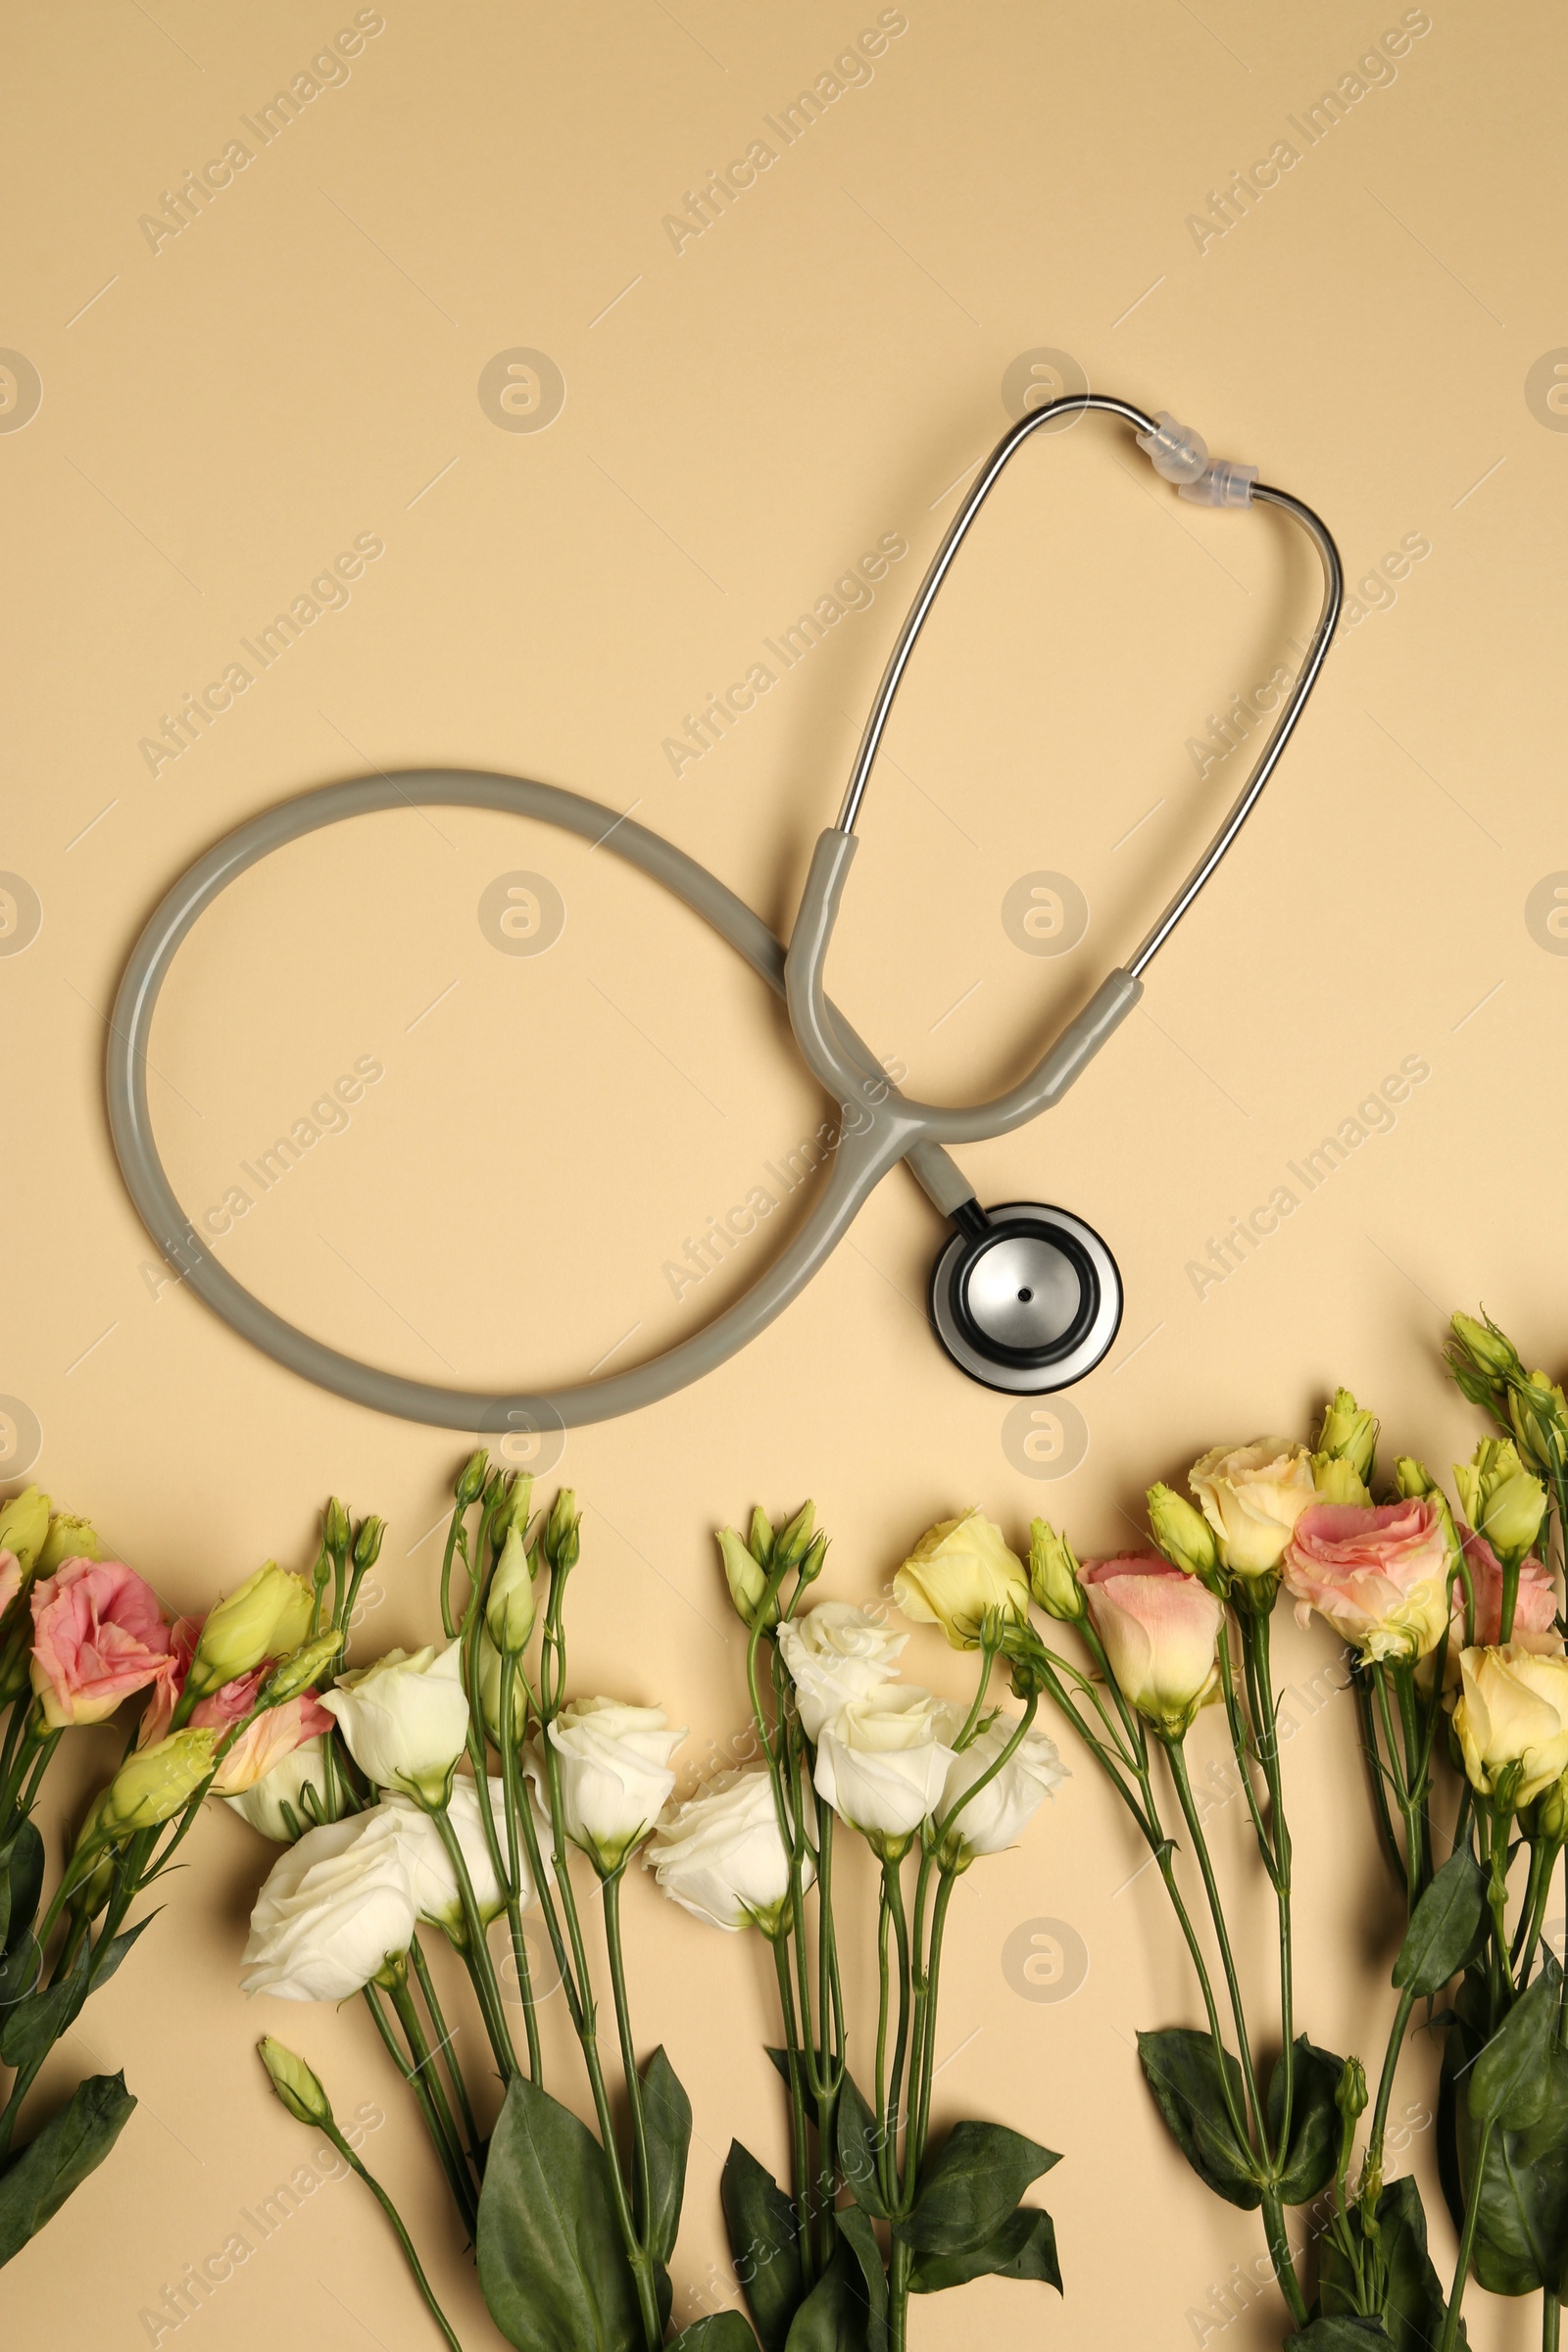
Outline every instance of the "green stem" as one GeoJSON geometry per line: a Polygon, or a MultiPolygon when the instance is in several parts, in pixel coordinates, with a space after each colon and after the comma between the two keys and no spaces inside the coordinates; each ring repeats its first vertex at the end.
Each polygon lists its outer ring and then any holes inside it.
{"type": "Polygon", "coordinates": [[[463,2226],[471,2236],[476,2225],[477,2203],[470,2177],[443,2132],[424,2079],[401,2045],[383,2007],[373,1982],[361,1990],[394,2065],[414,2094],[449,2186],[463,2226]]]}
{"type": "Polygon", "coordinates": [[[1489,2120],[1483,2127],[1475,2157],[1475,2165],[1466,2199],[1462,2231],[1452,2283],[1437,2352],[1454,2352],[1461,2310],[1478,2222],[1486,2162],[1493,2126],[1489,2120]]]}
{"type": "MultiPolygon", "coordinates": [[[[1282,1770],[1275,1717],[1268,1616],[1262,1615],[1243,1622],[1244,1652],[1250,1655],[1251,1670],[1250,1689],[1256,1710],[1252,1733],[1269,1792],[1274,1868],[1271,1874],[1276,1895],[1282,2044],[1279,2065],[1283,2086],[1280,2124],[1274,2156],[1282,2164],[1291,2139],[1295,2082],[1293,1926],[1292,1905],[1292,1846],[1285,1807],[1282,1770]]],[[[1238,1756],[1238,1769],[1245,1769],[1242,1757],[1238,1756]]]]}
{"type": "Polygon", "coordinates": [[[438,2053],[443,2057],[462,2117],[469,2153],[477,2171],[481,2141],[463,2071],[456,2058],[454,2037],[447,2026],[417,1933],[410,1947],[410,1955],[425,2005],[437,2037],[438,2053]]]}
{"type": "Polygon", "coordinates": [[[391,2199],[356,2154],[333,2122],[328,2121],[322,2127],[325,2135],[361,2180],[369,2188],[393,2228],[420,2293],[446,2343],[453,2352],[462,2352],[461,2343],[437,2302],[407,2230],[391,2199]]]}
{"type": "Polygon", "coordinates": [[[1261,2206],[1265,2233],[1277,2280],[1298,2329],[1306,2328],[1307,2306],[1297,2275],[1284,2221],[1283,2209],[1276,2192],[1270,2186],[1262,2189],[1261,2206]]]}
{"type": "Polygon", "coordinates": [[[1253,2130],[1262,2147],[1262,2107],[1257,2090],[1240,1985],[1213,1867],[1193,1797],[1182,1740],[1171,1740],[1166,1747],[1179,1803],[1198,1858],[1220,1953],[1238,2037],[1238,2052],[1253,2130]]]}
{"type": "MultiPolygon", "coordinates": [[[[522,1864],[519,1843],[519,1821],[529,1802],[519,1766],[514,1716],[518,1657],[510,1651],[503,1654],[500,1701],[501,1751],[508,1852],[506,1877],[507,1915],[524,2018],[531,2081],[542,2083],[542,2052],[526,1942],[521,1922],[522,1864]]],[[[542,1896],[542,1872],[535,1881],[542,1896]]]]}
{"type": "Polygon", "coordinates": [[[783,2020],[791,2109],[794,2175],[796,2187],[795,2206],[803,2278],[808,2289],[815,2280],[814,2249],[810,2225],[811,2200],[809,2160],[804,2088],[795,2001],[788,1959],[782,1936],[770,1939],[778,1984],[783,2020]]]}
{"type": "Polygon", "coordinates": [[[635,2216],[641,2237],[651,2227],[652,2193],[647,2126],[643,2090],[631,2026],[620,1924],[620,1891],[625,1863],[602,1881],[603,1912],[614,2009],[632,2127],[636,2175],[635,2216]]]}
{"type": "MultiPolygon", "coordinates": [[[[481,2013],[503,2082],[520,2073],[493,1966],[466,1856],[445,1805],[426,1808],[445,1847],[457,1883],[464,1920],[463,1953],[479,2004],[481,2013]]],[[[488,1802],[487,1787],[481,1801],[488,1802]]]]}
{"type": "Polygon", "coordinates": [[[897,2151],[905,2062],[908,2038],[911,1989],[910,1943],[904,1901],[900,1862],[883,1861],[883,1880],[889,1915],[893,1925],[899,1967],[899,2004],[892,2064],[888,2082],[885,2112],[881,2120],[887,2149],[890,2180],[898,2178],[897,2151]]]}
{"type": "Polygon", "coordinates": [[[1414,1989],[1407,1987],[1401,1993],[1388,2041],[1371,2121],[1367,2159],[1367,2173],[1381,2183],[1383,2153],[1388,2110],[1404,2036],[1417,1995],[1414,1989]]]}
{"type": "Polygon", "coordinates": [[[422,2084],[439,2136],[450,2155],[453,2170],[464,2180],[467,2194],[460,2201],[470,2234],[477,2223],[477,2186],[467,2179],[467,2160],[437,2067],[405,1980],[389,1986],[389,1997],[407,2041],[413,2063],[410,2080],[416,2089],[422,2084]]]}

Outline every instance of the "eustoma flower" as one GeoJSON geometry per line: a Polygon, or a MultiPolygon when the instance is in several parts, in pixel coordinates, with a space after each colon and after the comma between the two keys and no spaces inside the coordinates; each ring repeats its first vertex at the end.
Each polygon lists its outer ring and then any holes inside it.
{"type": "Polygon", "coordinates": [[[906,1685],[881,1687],[848,1703],[822,1726],[813,1782],[820,1796],[889,1859],[902,1852],[918,1826],[932,1813],[944,1790],[956,1753],[947,1742],[956,1727],[953,1708],[926,1690],[906,1685]]]}
{"type": "Polygon", "coordinates": [[[316,1805],[326,1806],[328,1794],[324,1737],[310,1737],[226,1801],[260,1834],[277,1842],[289,1842],[316,1824],[305,1794],[308,1787],[314,1789],[316,1805]]]}
{"type": "Polygon", "coordinates": [[[892,1633],[877,1618],[846,1602],[822,1601],[799,1618],[784,1619],[777,1628],[778,1649],[794,1684],[797,1708],[806,1737],[814,1744],[819,1739],[824,1722],[851,1699],[860,1697],[893,1678],[895,1664],[908,1642],[907,1633],[892,1633]]]}
{"type": "Polygon", "coordinates": [[[1123,1695],[1168,1740],[1183,1737],[1200,1707],[1216,1694],[1218,1680],[1216,1648],[1223,1613],[1220,1602],[1201,1584],[1159,1557],[1132,1555],[1084,1563],[1081,1574],[1089,1615],[1123,1695]]]}
{"type": "Polygon", "coordinates": [[[241,1967],[241,1985],[247,1993],[267,1992],[283,1999],[339,2001],[360,1990],[390,1959],[408,1951],[417,1917],[412,1869],[399,1817],[390,1807],[378,1808],[314,1829],[279,1857],[257,1898],[241,1967]]]}
{"type": "Polygon", "coordinates": [[[1005,1544],[1000,1528],[974,1507],[958,1518],[937,1523],[923,1536],[894,1577],[896,1604],[914,1622],[939,1624],[951,1646],[960,1649],[978,1648],[987,1614],[1017,1624],[1027,1623],[1030,1590],[1024,1565],[1005,1544]]]}
{"type": "Polygon", "coordinates": [[[29,1596],[33,1623],[32,1684],[51,1727],[91,1724],[109,1717],[124,1698],[173,1671],[170,1630],[152,1589],[122,1562],[68,1558],[53,1575],[34,1583],[29,1596]]]}
{"type": "Polygon", "coordinates": [[[440,1802],[468,1734],[468,1704],[462,1683],[459,1644],[455,1641],[441,1650],[429,1645],[411,1654],[397,1647],[364,1669],[344,1674],[320,1702],[336,1718],[353,1758],[369,1780],[382,1788],[414,1789],[429,1802],[440,1802]]]}
{"type": "Polygon", "coordinates": [[[1503,1794],[1516,1809],[1525,1806],[1568,1768],[1568,1656],[1540,1656],[1515,1643],[1495,1647],[1467,1649],[1460,1657],[1461,1691],[1454,1710],[1453,1724],[1471,1784],[1484,1794],[1503,1794]]]}
{"type": "MultiPolygon", "coordinates": [[[[732,1933],[754,1924],[771,1937],[780,1932],[790,1895],[789,1856],[779,1830],[771,1778],[763,1768],[720,1773],[698,1793],[662,1818],[645,1857],[662,1891],[694,1916],[732,1933]]],[[[803,1893],[814,1883],[814,1862],[808,1848],[802,1874],[803,1893]]]]}
{"type": "Polygon", "coordinates": [[[1283,1582],[1297,1601],[1297,1621],[1304,1626],[1314,1608],[1368,1662],[1385,1659],[1416,1660],[1427,1655],[1443,1638],[1447,1624],[1448,1537],[1446,1514],[1430,1496],[1417,1496],[1379,1506],[1318,1504],[1308,1507],[1298,1520],[1283,1558],[1283,1582]]]}
{"type": "MultiPolygon", "coordinates": [[[[405,1838],[418,1915],[455,1934],[463,1925],[463,1904],[455,1868],[434,1821],[409,1797],[393,1793],[383,1800],[383,1808],[395,1814],[405,1838]]],[[[460,1776],[454,1783],[447,1813],[466,1867],[480,1920],[487,1925],[506,1908],[507,1894],[498,1880],[483,1826],[477,1786],[473,1780],[460,1776]]],[[[488,1795],[500,1852],[507,1852],[506,1811],[503,1779],[493,1775],[488,1778],[488,1795]]],[[[519,1907],[526,1908],[534,1900],[534,1891],[524,1855],[519,1852],[519,1907]]],[[[548,1840],[549,1825],[535,1815],[536,1833],[548,1840]]]]}
{"type": "MultiPolygon", "coordinates": [[[[1521,1562],[1510,1642],[1543,1655],[1562,1652],[1563,1638],[1556,1630],[1557,1601],[1553,1576],[1538,1556],[1532,1553],[1521,1562]]],[[[1474,1608],[1474,1641],[1476,1647],[1497,1644],[1501,1626],[1502,1568],[1491,1544],[1480,1535],[1466,1532],[1463,1538],[1464,1558],[1470,1572],[1474,1608]]],[[[1462,1582],[1455,1582],[1452,1620],[1462,1644],[1465,1616],[1465,1595],[1462,1582]]]]}
{"type": "MultiPolygon", "coordinates": [[[[1054,1742],[1042,1732],[1030,1729],[999,1772],[957,1812],[953,1827],[964,1864],[977,1856],[997,1854],[1015,1844],[1039,1806],[1068,1776],[1054,1742]]],[[[1017,1724],[1003,1717],[956,1755],[950,1768],[935,1815],[939,1826],[945,1825],[955,1809],[997,1761],[1016,1732],[1017,1724]]]]}
{"type": "Polygon", "coordinates": [[[1278,1568],[1297,1520],[1316,1499],[1311,1453],[1305,1446],[1284,1439],[1263,1438],[1245,1446],[1212,1447],[1193,1466],[1189,1483],[1216,1538],[1222,1565],[1249,1584],[1269,1578],[1278,1568]]]}
{"type": "MultiPolygon", "coordinates": [[[[592,1859],[602,1874],[613,1872],[655,1824],[672,1792],[675,1776],[668,1766],[670,1757],[686,1737],[685,1729],[670,1731],[664,1711],[599,1696],[568,1701],[551,1721],[548,1731],[554,1772],[560,1787],[562,1817],[566,1837],[592,1859]]],[[[549,1771],[537,1746],[529,1751],[526,1768],[545,1797],[549,1790],[549,1771]]]]}
{"type": "Polygon", "coordinates": [[[310,1581],[270,1561],[215,1605],[202,1624],[186,1679],[186,1693],[199,1701],[268,1659],[282,1656],[306,1640],[314,1609],[314,1592],[310,1581]]]}

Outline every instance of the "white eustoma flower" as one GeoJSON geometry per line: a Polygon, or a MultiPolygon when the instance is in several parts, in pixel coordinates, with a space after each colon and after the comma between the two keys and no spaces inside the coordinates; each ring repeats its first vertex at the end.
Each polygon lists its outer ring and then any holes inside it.
{"type": "MultiPolygon", "coordinates": [[[[410,1798],[394,1793],[384,1799],[382,1808],[395,1814],[408,1846],[418,1916],[452,1933],[463,1925],[462,1899],[453,1863],[435,1821],[410,1798]]],[[[455,1780],[447,1813],[466,1863],[481,1921],[487,1925],[506,1908],[506,1896],[496,1875],[481,1816],[477,1785],[469,1777],[460,1776],[455,1780]]],[[[487,1784],[499,1850],[504,1866],[509,1858],[504,1779],[493,1774],[487,1784]]],[[[535,1896],[526,1843],[518,1831],[519,1907],[528,1908],[535,1896]]],[[[547,1857],[551,1830],[535,1809],[534,1820],[543,1857],[547,1857]]]]}
{"type": "MultiPolygon", "coordinates": [[[[634,1845],[653,1828],[673,1790],[675,1777],[667,1761],[686,1737],[685,1728],[669,1731],[664,1711],[599,1696],[568,1701],[550,1724],[548,1735],[560,1783],[564,1833],[606,1874],[618,1868],[634,1845]]],[[[544,1758],[535,1744],[528,1752],[527,1769],[547,1805],[550,1792],[544,1758]]]]}
{"type": "MultiPolygon", "coordinates": [[[[730,1932],[755,1924],[773,1937],[783,1921],[790,1890],[788,1852],[779,1829],[771,1778],[764,1767],[724,1772],[662,1819],[645,1857],[662,1891],[694,1916],[730,1932]]],[[[814,1859],[808,1847],[804,1858],[802,1888],[809,1887],[814,1878],[814,1859]]]]}
{"type": "Polygon", "coordinates": [[[814,1772],[815,1789],[837,1812],[888,1857],[904,1849],[912,1834],[939,1802],[956,1753],[946,1742],[956,1729],[955,1710],[929,1692],[910,1685],[881,1686],[849,1703],[822,1725],[814,1772]]]}
{"type": "Polygon", "coordinates": [[[441,1650],[429,1645],[410,1654],[396,1647],[368,1667],[344,1674],[322,1697],[321,1704],[336,1717],[355,1762],[376,1787],[404,1791],[412,1785],[432,1801],[438,1801],[452,1767],[466,1743],[469,1716],[462,1680],[459,1643],[455,1641],[441,1650]]]}
{"type": "Polygon", "coordinates": [[[379,1807],[310,1831],[278,1858],[258,1896],[241,1964],[240,1985],[249,1994],[266,1992],[282,1999],[341,2001],[362,1988],[391,1956],[406,1952],[415,1933],[416,1914],[411,1859],[398,1818],[388,1807],[379,1807]]]}
{"type": "Polygon", "coordinates": [[[224,1800],[263,1836],[281,1843],[290,1843],[296,1835],[284,1819],[283,1804],[291,1806],[300,1833],[312,1827],[312,1817],[305,1806],[304,1789],[311,1783],[318,1802],[324,1802],[326,1789],[324,1759],[326,1735],[319,1735],[297,1745],[279,1762],[243,1791],[224,1800]]]}
{"type": "MultiPolygon", "coordinates": [[[[1040,1804],[1068,1776],[1054,1742],[1044,1733],[1031,1729],[998,1774],[965,1804],[954,1824],[954,1834],[961,1840],[966,1858],[998,1853],[1014,1844],[1040,1804]]],[[[954,1758],[937,1810],[937,1822],[944,1825],[957,1802],[993,1765],[1018,1727],[1004,1716],[954,1758]]]]}
{"type": "Polygon", "coordinates": [[[799,1618],[783,1620],[777,1628],[778,1648],[795,1686],[798,1712],[807,1737],[813,1744],[819,1740],[823,1722],[852,1700],[892,1680],[896,1662],[908,1642],[907,1633],[890,1633],[877,1618],[846,1602],[822,1601],[799,1618]]]}

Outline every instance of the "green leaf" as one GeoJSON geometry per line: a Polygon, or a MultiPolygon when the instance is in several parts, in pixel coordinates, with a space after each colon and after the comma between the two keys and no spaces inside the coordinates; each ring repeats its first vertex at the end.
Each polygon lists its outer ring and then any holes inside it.
{"type": "MultiPolygon", "coordinates": [[[[1140,2059],[1155,2102],[1190,2165],[1217,2194],[1244,2210],[1255,2209],[1261,2201],[1251,2155],[1238,2137],[1227,2108],[1211,2036],[1195,2029],[1178,2028],[1137,2034],[1140,2059]]],[[[1238,2113],[1246,2113],[1241,2070],[1236,2059],[1225,2051],[1223,2064],[1238,2113]]]]}
{"type": "Polygon", "coordinates": [[[896,2233],[922,2252],[945,2255],[967,2253],[990,2240],[1014,2210],[1027,2186],[1060,2160],[1055,2153],[1001,2125],[962,2121],[955,2125],[939,2150],[922,2167],[914,2208],[906,2220],[896,2225],[896,2233]]]}
{"type": "Polygon", "coordinates": [[[692,2129],[692,2112],[689,2100],[662,2044],[651,2056],[643,2073],[644,2110],[648,2135],[651,2210],[648,2220],[647,2244],[659,2263],[666,2265],[675,2246],[683,2197],[687,2158],[692,2129]]]}
{"type": "Polygon", "coordinates": [[[744,2317],[734,2311],[708,2316],[696,2322],[671,2342],[667,2352],[757,2352],[757,2338],[744,2317]]]}
{"type": "Polygon", "coordinates": [[[600,2143],[575,2116],[524,2077],[512,2082],[490,2144],[480,2198],[477,2237],[478,2276],[490,2314],[507,2342],[521,2352],[643,2352],[644,2336],[635,2285],[615,2216],[608,2162],[600,2143]]]}
{"type": "MultiPolygon", "coordinates": [[[[1429,2352],[1439,2339],[1446,2307],[1446,2291],[1428,2253],[1426,2218],[1414,2177],[1406,2176],[1383,2187],[1376,2210],[1378,2250],[1387,2278],[1382,2325],[1396,2352],[1429,2352]]],[[[1332,2231],[1319,2238],[1319,2299],[1324,2321],[1348,2322],[1354,2318],[1357,2293],[1354,2267],[1332,2231]]],[[[1357,2247],[1367,2243],[1358,2206],[1349,2207],[1349,2229],[1357,2247]]]]}
{"type": "Polygon", "coordinates": [[[797,2312],[785,2339],[785,2352],[867,2352],[868,2341],[866,2298],[858,2261],[848,2241],[841,2237],[826,2269],[797,2312]]]}
{"type": "Polygon", "coordinates": [[[853,2205],[840,2209],[836,2215],[837,2229],[858,2263],[867,2309],[864,2327],[865,2352],[888,2352],[888,2285],[880,2246],[865,2213],[853,2205]]]}
{"type": "Polygon", "coordinates": [[[919,2254],[909,2277],[912,2291],[933,2292],[965,2283],[984,2275],[1045,2282],[1062,2291],[1052,2217],[1042,2209],[1021,2206],[985,2244],[959,2255],[919,2254]]]}
{"type": "Polygon", "coordinates": [[[128,1929],[121,1932],[106,1943],[100,1941],[94,1950],[91,1963],[88,1991],[97,1991],[111,1979],[141,1935],[158,1915],[154,1911],[128,1929]]]}
{"type": "MultiPolygon", "coordinates": [[[[1293,2044],[1293,2087],[1291,2131],[1285,2170],[1279,2184],[1280,2201],[1291,2208],[1312,2202],[1335,2177],[1341,2133],[1341,2119],[1334,2098],[1345,2065],[1338,2056],[1312,2043],[1303,2034],[1293,2044]]],[[[1276,2145],[1284,2108],[1284,2059],[1275,2063],[1268,2089],[1267,2106],[1271,2142],[1276,2145]]]]}
{"type": "Polygon", "coordinates": [[[1392,1974],[1395,1987],[1433,1997],[1466,1967],[1477,1951],[1488,1920],[1488,1878],[1467,1846],[1458,1848],[1435,1875],[1416,1906],[1392,1974]]]}
{"type": "Polygon", "coordinates": [[[1505,2131],[1521,2131],[1541,2120],[1548,2093],[1547,2052],[1555,2035],[1559,1987],[1555,1974],[1543,1972],[1516,2002],[1498,2030],[1479,2055],[1466,2080],[1464,2098],[1475,2122],[1500,2124],[1505,2131]]]}
{"type": "Polygon", "coordinates": [[[41,1893],[45,1862],[44,1841],[32,1822],[22,1821],[0,1853],[0,1953],[12,1954],[30,1931],[41,1893]]]}
{"type": "Polygon", "coordinates": [[[1305,2329],[1289,2337],[1286,2348],[1301,2347],[1303,2352],[1387,2352],[1393,2340],[1378,2321],[1359,2317],[1324,2317],[1312,2321],[1305,2329]]]}
{"type": "Polygon", "coordinates": [[[734,2267],[765,2352],[783,2352],[791,2322],[803,2298],[804,2286],[795,2209],[766,2169],[738,2141],[732,2141],[721,2177],[721,2200],[734,2267]]]}
{"type": "Polygon", "coordinates": [[[841,2087],[836,2128],[838,2168],[859,2208],[878,2219],[889,2219],[889,2211],[877,2179],[877,2155],[885,2143],[885,2133],[851,2078],[846,2074],[841,2087]]]}
{"type": "MultiPolygon", "coordinates": [[[[803,2053],[800,2062],[801,2086],[807,2115],[814,2127],[820,2130],[820,2119],[806,2058],[803,2053]]],[[[783,2048],[767,2046],[764,2051],[787,2087],[789,2083],[789,2052],[783,2048]]],[[[818,2080],[829,2080],[833,2062],[828,2053],[818,2051],[818,2080]]]]}
{"type": "MultiPolygon", "coordinates": [[[[1487,2292],[1508,2295],[1530,2294],[1560,2281],[1568,2252],[1568,2058],[1552,2041],[1542,2070],[1541,2111],[1535,2123],[1516,2131],[1495,2123],[1492,2128],[1478,2195],[1478,2219],[1473,2253],[1474,2276],[1487,2292]]],[[[1459,2172],[1466,2188],[1474,2179],[1482,2128],[1469,2102],[1461,2098],[1458,2131],[1459,2172]]],[[[1483,2061],[1459,2076],[1459,2092],[1466,2092],[1483,2061]]]]}
{"type": "Polygon", "coordinates": [[[74,2022],[89,1991],[90,1947],[84,1936],[69,1972],[56,1984],[39,1986],[14,2002],[0,2031],[0,2060],[17,2071],[33,2068],[74,2022]]]}
{"type": "Polygon", "coordinates": [[[90,2077],[78,2083],[67,2105],[49,2120],[0,2176],[0,2266],[8,2262],[51,2218],[77,2186],[108,2155],[137,2101],[126,2091],[122,2073],[90,2077]]]}

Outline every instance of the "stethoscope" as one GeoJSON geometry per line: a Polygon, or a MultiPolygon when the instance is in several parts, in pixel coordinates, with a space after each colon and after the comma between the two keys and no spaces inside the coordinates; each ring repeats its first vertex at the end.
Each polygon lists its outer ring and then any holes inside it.
{"type": "Polygon", "coordinates": [[[221,839],[170,889],[137,941],[117,995],[106,1063],[112,1140],[130,1195],[152,1239],[185,1283],[236,1332],[286,1367],[340,1396],[405,1419],[476,1434],[544,1433],[613,1418],[667,1396],[719,1366],[757,1336],[795,1298],[832,1251],[882,1176],[903,1160],[953,1229],[933,1267],[928,1306],[939,1341],[958,1369],[991,1389],[1023,1396],[1058,1390],[1082,1379],[1108,1351],[1120,1323],[1123,1286],[1109,1248],[1085,1221],[1055,1206],[1019,1200],[986,1210],[946,1148],[1010,1132],[1056,1102],[1141,998],[1144,974],[1225,857],[1276,766],[1320,670],[1340,611],[1343,575],[1333,539],[1314,512],[1245,467],[1209,460],[1203,440],[1163,414],[1156,421],[1121,400],[1083,392],[1032,410],[1004,436],[976,477],[924,578],[878,687],[836,825],[819,836],[788,948],[718,879],[667,841],[599,803],[534,780],[451,769],[401,771],[322,787],[270,808],[221,839]],[[239,875],[280,847],[355,815],[421,805],[503,809],[578,834],[649,875],[707,921],[782,997],[805,1062],[841,1106],[839,1140],[822,1193],[799,1232],[746,1294],[702,1330],[648,1362],[580,1385],[534,1394],[496,1395],[443,1387],[400,1376],[344,1355],[276,1315],[220,1264],[175,1196],[160,1158],[148,1110],[147,1051],[159,989],[193,923],[239,875]],[[824,963],[857,846],[856,825],[890,710],[920,630],[960,545],[1003,469],[1029,436],[1065,415],[1104,412],[1131,426],[1157,473],[1197,503],[1236,507],[1260,501],[1284,511],[1309,535],[1322,564],[1326,594],[1309,652],[1244,787],[1203,855],[1127,963],[1109,973],[1026,1077],[986,1103],[948,1107],[903,1095],[824,993],[824,963]]]}

